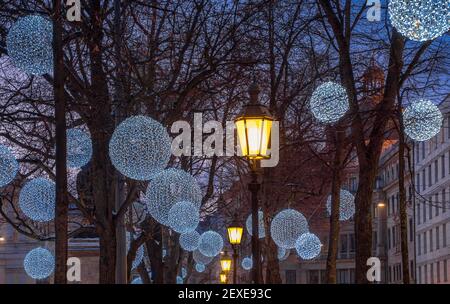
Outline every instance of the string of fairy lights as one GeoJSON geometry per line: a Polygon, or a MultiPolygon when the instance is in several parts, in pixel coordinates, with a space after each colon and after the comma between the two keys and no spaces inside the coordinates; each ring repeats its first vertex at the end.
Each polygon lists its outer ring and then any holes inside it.
{"type": "MultiPolygon", "coordinates": [[[[138,115],[127,118],[117,126],[109,143],[109,156],[115,169],[127,178],[139,181],[151,181],[144,195],[146,210],[156,221],[180,234],[179,241],[181,248],[192,253],[197,272],[204,272],[207,266],[223,249],[223,237],[216,231],[198,232],[202,192],[195,178],[185,171],[167,167],[171,156],[171,140],[164,125],[149,117],[138,115]]],[[[6,39],[8,55],[15,66],[29,75],[40,76],[53,73],[52,23],[48,18],[38,15],[20,17],[9,29],[6,39]]],[[[436,39],[450,29],[448,0],[390,0],[388,7],[390,23],[403,36],[413,41],[420,42],[436,39]]],[[[288,257],[291,249],[295,249],[299,257],[306,260],[313,259],[320,255],[322,245],[319,238],[309,231],[308,221],[301,212],[288,208],[277,213],[270,223],[271,237],[278,247],[278,259],[282,261],[288,257]]],[[[49,222],[55,218],[55,183],[41,176],[26,181],[20,190],[18,203],[21,212],[32,221],[49,222]]],[[[309,107],[312,114],[320,123],[328,125],[339,123],[347,114],[350,106],[346,88],[337,82],[328,81],[319,85],[313,93],[309,101],[309,107]]],[[[407,136],[417,142],[426,141],[438,134],[441,128],[443,119],[441,111],[434,103],[426,99],[420,99],[411,102],[402,114],[407,136]]],[[[69,168],[80,168],[88,164],[93,154],[92,140],[88,132],[79,128],[67,130],[67,164],[69,168]]],[[[35,279],[45,279],[54,272],[54,257],[49,249],[39,247],[30,251],[24,258],[24,269],[29,276],[35,279]]],[[[6,146],[0,144],[0,187],[5,187],[14,180],[20,169],[13,152],[6,146]]],[[[339,221],[347,221],[354,215],[355,207],[353,194],[341,189],[340,194],[339,221]]],[[[142,263],[145,255],[144,246],[139,246],[132,266],[133,270],[142,263]]],[[[259,238],[265,238],[264,214],[259,210],[259,238]]],[[[252,257],[244,257],[241,263],[242,269],[249,270],[253,267],[252,257]]],[[[187,276],[187,269],[183,267],[176,281],[181,285],[187,276]]],[[[250,215],[246,221],[247,232],[251,235],[252,220],[250,215]]],[[[331,210],[331,195],[326,205],[329,216],[331,210]]],[[[132,284],[143,284],[139,277],[132,284]]],[[[128,246],[133,237],[130,233],[127,239],[128,246]]]]}

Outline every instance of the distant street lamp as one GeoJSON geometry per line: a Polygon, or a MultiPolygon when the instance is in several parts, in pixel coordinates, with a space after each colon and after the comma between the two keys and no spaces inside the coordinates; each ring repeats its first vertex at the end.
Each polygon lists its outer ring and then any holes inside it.
{"type": "Polygon", "coordinates": [[[220,261],[221,266],[222,270],[224,273],[228,273],[231,269],[231,265],[232,261],[230,257],[227,252],[226,250],[221,256],[220,261]]]}
{"type": "Polygon", "coordinates": [[[250,101],[244,108],[242,112],[235,121],[240,145],[243,156],[250,160],[251,164],[251,181],[248,186],[251,193],[252,209],[252,252],[254,268],[253,269],[253,281],[257,284],[261,283],[261,264],[260,255],[259,232],[258,226],[259,222],[258,213],[258,192],[260,188],[257,177],[257,170],[260,160],[270,158],[269,150],[271,133],[273,118],[268,108],[258,103],[258,99],[260,91],[258,85],[252,84],[249,89],[250,101]]]}
{"type": "Polygon", "coordinates": [[[236,219],[235,215],[235,219],[231,225],[227,228],[228,236],[229,241],[232,246],[233,250],[233,284],[237,284],[237,273],[238,251],[238,246],[240,245],[242,238],[243,232],[243,228],[236,219]]]}
{"type": "Polygon", "coordinates": [[[222,271],[219,276],[220,280],[220,283],[225,284],[227,283],[227,273],[226,273],[222,271]]]}

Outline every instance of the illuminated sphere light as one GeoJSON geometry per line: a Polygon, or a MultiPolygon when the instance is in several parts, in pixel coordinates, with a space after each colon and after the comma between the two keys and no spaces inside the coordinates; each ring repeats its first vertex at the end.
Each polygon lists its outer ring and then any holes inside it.
{"type": "Polygon", "coordinates": [[[141,278],[139,277],[137,278],[136,278],[133,280],[132,280],[131,284],[143,284],[143,282],[141,278]]]}
{"type": "MultiPolygon", "coordinates": [[[[348,220],[354,215],[355,211],[355,198],[349,191],[342,189],[340,191],[340,199],[339,220],[342,221],[346,221],[348,220]]],[[[327,207],[328,216],[332,215],[331,214],[331,195],[329,195],[327,200],[326,209],[327,207]]]]}
{"type": "Polygon", "coordinates": [[[401,34],[407,38],[416,41],[425,41],[432,40],[446,33],[450,28],[450,2],[447,0],[389,0],[388,10],[391,23],[397,30],[401,34]]]}
{"type": "Polygon", "coordinates": [[[273,219],[271,223],[271,234],[272,238],[278,247],[289,249],[294,248],[296,240],[304,233],[308,232],[308,224],[306,219],[303,214],[295,210],[291,209],[286,209],[279,212],[273,219]]]}
{"type": "Polygon", "coordinates": [[[181,276],[183,279],[187,277],[187,271],[185,267],[182,267],[181,270],[181,276]]]}
{"type": "Polygon", "coordinates": [[[331,124],[335,123],[341,119],[349,109],[349,104],[347,92],[345,88],[341,85],[333,82],[327,82],[320,85],[313,93],[310,102],[310,108],[312,113],[316,119],[323,123],[331,124]]]}
{"type": "Polygon", "coordinates": [[[284,248],[278,247],[278,259],[279,261],[283,261],[287,259],[288,258],[290,254],[290,250],[284,248]]]}
{"type": "Polygon", "coordinates": [[[168,217],[168,224],[172,229],[181,234],[182,234],[194,231],[197,227],[199,223],[200,218],[199,211],[191,202],[183,201],[177,203],[169,210],[168,217]]]}
{"type": "Polygon", "coordinates": [[[0,144],[0,187],[4,187],[14,180],[19,170],[19,165],[13,154],[11,152],[8,147],[0,144]]]}
{"type": "Polygon", "coordinates": [[[44,279],[48,277],[53,273],[55,265],[54,257],[52,253],[47,249],[39,247],[28,252],[24,259],[24,269],[28,276],[34,279],[44,279]]]}
{"type": "Polygon", "coordinates": [[[132,179],[144,181],[150,180],[167,166],[171,155],[171,143],[170,138],[164,126],[152,118],[144,116],[134,116],[125,120],[117,127],[112,136],[109,146],[109,153],[112,163],[117,170],[124,175],[132,179]]]}
{"type": "Polygon", "coordinates": [[[253,266],[253,262],[251,257],[245,257],[242,261],[241,265],[244,270],[250,270],[253,266]]]}
{"type": "Polygon", "coordinates": [[[195,251],[198,247],[199,245],[200,235],[197,231],[194,231],[186,233],[180,235],[179,241],[181,248],[182,248],[187,251],[195,251]]]}
{"type": "Polygon", "coordinates": [[[16,21],[9,31],[6,39],[6,43],[9,57],[13,59],[15,66],[32,75],[44,75],[53,71],[53,56],[52,41],[53,29],[52,22],[40,16],[34,15],[20,18],[16,21]]]}
{"type": "Polygon", "coordinates": [[[19,200],[19,207],[26,216],[31,219],[38,222],[47,222],[53,220],[55,216],[55,184],[54,182],[44,178],[35,178],[24,185],[20,191],[19,200]]]}
{"type": "Polygon", "coordinates": [[[200,263],[196,263],[195,268],[197,272],[202,273],[205,271],[206,267],[206,266],[200,263]]]}
{"type": "Polygon", "coordinates": [[[199,251],[204,255],[208,257],[213,257],[217,255],[222,251],[223,247],[223,239],[221,235],[214,231],[209,230],[211,231],[204,232],[200,237],[199,244],[199,251]]]}
{"type": "Polygon", "coordinates": [[[147,205],[147,209],[150,214],[155,220],[164,225],[168,226],[168,217],[170,209],[178,202],[185,201],[192,203],[197,209],[200,209],[202,197],[202,192],[195,178],[188,173],[182,170],[170,168],[157,175],[149,184],[145,197],[145,201],[147,205]]]}
{"type": "MultiPolygon", "coordinates": [[[[263,211],[260,210],[258,213],[259,226],[258,229],[259,238],[264,238],[265,236],[265,231],[264,216],[263,211]]],[[[250,214],[247,218],[246,223],[246,227],[249,234],[252,235],[252,214],[250,214]]]]}
{"type": "Polygon", "coordinates": [[[193,253],[193,258],[195,262],[199,264],[208,265],[213,259],[213,257],[208,257],[202,254],[199,250],[195,250],[193,253]]]}
{"type": "Polygon", "coordinates": [[[79,168],[85,166],[90,160],[92,156],[92,142],[90,136],[85,132],[79,129],[68,129],[67,132],[67,163],[68,167],[73,168],[79,168]]]}
{"type": "Polygon", "coordinates": [[[179,276],[177,276],[176,280],[176,284],[183,284],[184,282],[183,278],[179,276]]]}
{"type": "Polygon", "coordinates": [[[302,259],[309,260],[313,259],[319,255],[321,251],[322,244],[320,240],[315,234],[310,233],[306,233],[302,235],[301,235],[297,241],[296,242],[296,250],[298,254],[302,259]]]}
{"type": "Polygon", "coordinates": [[[135,258],[132,263],[132,270],[136,269],[142,262],[144,257],[144,245],[141,245],[136,252],[136,254],[135,258]]]}
{"type": "Polygon", "coordinates": [[[405,132],[410,138],[416,141],[425,141],[430,139],[439,133],[442,125],[443,117],[441,111],[435,104],[430,101],[425,99],[422,99],[410,104],[403,113],[405,132]]]}

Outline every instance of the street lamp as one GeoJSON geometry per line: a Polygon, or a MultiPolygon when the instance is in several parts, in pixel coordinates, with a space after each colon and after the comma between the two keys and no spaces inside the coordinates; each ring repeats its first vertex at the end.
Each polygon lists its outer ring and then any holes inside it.
{"type": "Polygon", "coordinates": [[[223,272],[228,273],[230,271],[231,267],[232,260],[231,259],[226,250],[222,255],[220,261],[221,267],[223,272]]]}
{"type": "Polygon", "coordinates": [[[222,271],[219,276],[220,280],[220,283],[225,284],[227,283],[227,273],[226,273],[222,271]]]}
{"type": "Polygon", "coordinates": [[[271,133],[273,118],[268,108],[258,103],[258,99],[260,91],[258,85],[252,84],[249,89],[250,102],[244,108],[242,112],[235,121],[240,145],[243,156],[250,160],[251,164],[251,181],[247,187],[251,193],[252,207],[252,244],[253,262],[254,266],[253,271],[253,281],[257,284],[261,283],[261,263],[260,259],[259,232],[258,226],[259,222],[258,213],[258,192],[260,188],[257,177],[257,170],[260,160],[270,158],[269,150],[271,133]]]}
{"type": "Polygon", "coordinates": [[[233,284],[237,284],[237,271],[238,251],[238,246],[240,245],[243,233],[243,227],[239,224],[237,220],[236,221],[237,216],[235,216],[235,219],[231,225],[227,228],[229,241],[232,246],[233,250],[233,284]]]}

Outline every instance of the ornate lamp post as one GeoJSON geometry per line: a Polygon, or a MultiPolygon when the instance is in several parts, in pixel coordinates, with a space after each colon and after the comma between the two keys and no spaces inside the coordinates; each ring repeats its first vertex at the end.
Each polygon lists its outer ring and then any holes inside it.
{"type": "Polygon", "coordinates": [[[233,250],[233,284],[237,284],[237,272],[238,252],[238,247],[240,244],[242,239],[243,231],[243,227],[239,224],[237,220],[235,219],[231,225],[227,228],[228,236],[229,241],[232,246],[233,250]]]}
{"type": "Polygon", "coordinates": [[[243,156],[250,160],[251,166],[251,181],[248,187],[251,193],[252,209],[252,234],[253,272],[253,281],[257,284],[261,283],[262,274],[261,269],[259,236],[258,201],[258,192],[260,188],[257,176],[257,170],[260,160],[270,158],[269,150],[270,140],[273,118],[267,107],[258,103],[258,99],[260,91],[258,85],[252,84],[249,89],[250,101],[244,108],[243,111],[235,121],[240,145],[243,156]]]}

